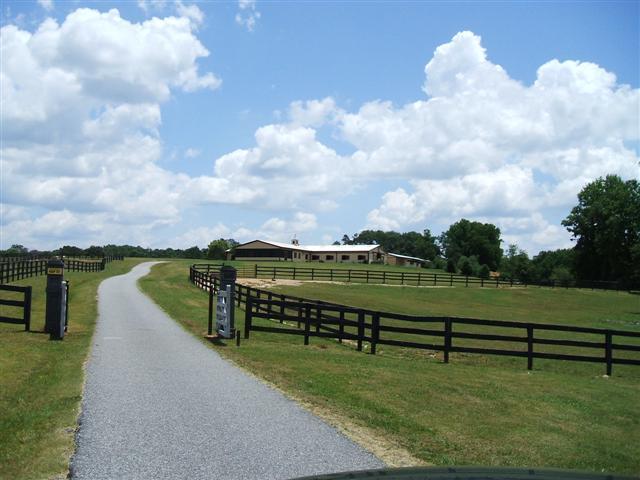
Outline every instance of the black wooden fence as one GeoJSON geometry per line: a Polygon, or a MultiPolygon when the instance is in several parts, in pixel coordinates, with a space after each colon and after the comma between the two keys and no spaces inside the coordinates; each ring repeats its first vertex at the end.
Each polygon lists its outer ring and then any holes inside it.
{"type": "MultiPolygon", "coordinates": [[[[5,259],[0,259],[0,283],[16,281],[22,279],[45,274],[48,260],[25,260],[5,261],[5,259]]],[[[69,271],[88,272],[96,272],[104,270],[107,264],[115,260],[123,260],[123,257],[106,257],[98,259],[88,260],[81,260],[68,258],[63,258],[65,265],[65,270],[69,271]]]]}
{"type": "MultiPolygon", "coordinates": [[[[605,363],[607,375],[611,375],[613,365],[640,365],[640,344],[622,343],[640,339],[640,332],[535,323],[449,317],[416,316],[375,311],[286,295],[237,284],[236,289],[236,303],[245,309],[245,338],[250,338],[250,331],[256,331],[304,336],[304,344],[308,345],[310,336],[354,341],[358,350],[363,351],[365,341],[370,344],[371,353],[375,355],[378,344],[443,352],[445,362],[449,362],[449,353],[454,352],[496,355],[527,358],[527,369],[533,369],[533,358],[584,362],[605,363]],[[275,320],[273,326],[257,325],[253,323],[256,318],[275,320]]],[[[209,272],[199,270],[192,265],[189,278],[197,286],[211,292],[217,291],[218,279],[214,268],[209,268],[209,272]]]]}
{"type": "MultiPolygon", "coordinates": [[[[396,271],[361,269],[341,269],[269,265],[261,265],[256,264],[237,266],[238,277],[251,278],[330,281],[342,282],[418,286],[470,286],[494,288],[520,286],[536,286],[554,288],[576,288],[618,290],[638,290],[640,286],[611,281],[581,281],[559,282],[554,281],[538,282],[527,282],[511,279],[502,279],[498,277],[485,279],[457,274],[414,271],[396,271]]],[[[194,264],[198,270],[210,272],[218,270],[221,264],[194,264]]]]}
{"type": "Polygon", "coordinates": [[[4,323],[19,324],[24,324],[26,332],[30,330],[31,309],[32,287],[28,286],[23,287],[19,286],[5,285],[0,285],[0,291],[5,292],[17,292],[23,294],[23,300],[9,299],[0,299],[0,305],[7,307],[15,307],[21,309],[21,315],[18,317],[11,317],[0,315],[0,322],[4,323]]]}
{"type": "Polygon", "coordinates": [[[487,287],[540,286],[554,288],[580,288],[614,290],[626,290],[637,289],[638,286],[629,285],[622,282],[606,281],[580,281],[558,282],[552,280],[544,282],[529,282],[511,279],[489,278],[485,279],[477,277],[456,274],[413,271],[402,272],[396,271],[361,269],[340,269],[305,267],[266,266],[255,264],[251,273],[251,268],[240,269],[239,276],[245,276],[248,272],[254,278],[332,281],[421,286],[472,286],[487,287]]]}

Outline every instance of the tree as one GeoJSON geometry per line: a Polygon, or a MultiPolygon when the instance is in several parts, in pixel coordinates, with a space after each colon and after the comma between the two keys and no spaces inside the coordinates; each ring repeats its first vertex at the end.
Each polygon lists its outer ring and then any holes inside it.
{"type": "Polygon", "coordinates": [[[572,234],[576,242],[575,249],[575,273],[580,280],[631,280],[638,275],[640,267],[634,260],[640,239],[640,183],[636,180],[623,181],[618,175],[609,175],[587,184],[578,195],[578,203],[562,223],[572,234]]]}
{"type": "Polygon", "coordinates": [[[343,236],[342,241],[344,245],[363,244],[377,244],[381,246],[384,251],[422,258],[428,260],[433,260],[440,252],[436,242],[436,238],[432,236],[429,230],[425,229],[422,233],[411,231],[412,232],[399,233],[394,231],[366,230],[354,235],[351,240],[347,235],[343,236]]]}
{"type": "Polygon", "coordinates": [[[207,251],[207,258],[210,259],[222,260],[226,258],[226,250],[230,248],[228,242],[224,239],[220,238],[209,243],[207,251]]]}
{"type": "Polygon", "coordinates": [[[473,275],[473,270],[470,259],[469,258],[465,256],[461,256],[458,262],[457,267],[459,271],[462,275],[467,275],[465,276],[473,275]]]}
{"type": "Polygon", "coordinates": [[[104,250],[102,247],[96,246],[90,246],[89,248],[85,249],[84,253],[86,256],[93,257],[104,257],[104,250]]]}
{"type": "Polygon", "coordinates": [[[502,259],[500,265],[500,277],[507,279],[515,279],[527,282],[531,280],[531,261],[526,252],[518,248],[516,244],[511,244],[502,259]]]}
{"type": "Polygon", "coordinates": [[[194,246],[187,249],[183,252],[183,258],[194,259],[198,259],[202,258],[202,252],[199,247],[195,246],[194,246]]]}
{"type": "Polygon", "coordinates": [[[563,268],[572,275],[574,264],[575,253],[573,249],[560,249],[552,251],[540,251],[531,261],[530,272],[531,280],[535,282],[545,282],[553,280],[552,275],[555,269],[559,268],[563,268]]]}
{"type": "Polygon", "coordinates": [[[495,225],[466,220],[467,219],[463,219],[458,222],[450,226],[448,230],[441,235],[439,239],[441,247],[447,259],[452,259],[456,264],[461,256],[477,256],[480,264],[486,264],[493,270],[497,269],[502,256],[500,230],[495,225]]]}
{"type": "Polygon", "coordinates": [[[484,279],[488,279],[490,276],[490,271],[489,267],[485,264],[483,264],[480,268],[478,275],[480,278],[484,279]]]}

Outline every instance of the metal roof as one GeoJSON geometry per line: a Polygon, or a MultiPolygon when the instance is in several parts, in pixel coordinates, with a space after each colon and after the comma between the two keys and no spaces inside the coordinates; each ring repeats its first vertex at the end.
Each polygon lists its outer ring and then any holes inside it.
{"type": "Polygon", "coordinates": [[[408,256],[393,253],[389,253],[387,254],[395,257],[423,262],[426,262],[427,260],[421,258],[408,256]]]}
{"type": "Polygon", "coordinates": [[[308,252],[325,252],[329,253],[333,252],[337,253],[346,252],[369,252],[380,246],[376,244],[370,245],[295,245],[288,243],[256,239],[250,242],[237,246],[236,249],[253,242],[260,242],[275,246],[279,248],[308,252]]]}

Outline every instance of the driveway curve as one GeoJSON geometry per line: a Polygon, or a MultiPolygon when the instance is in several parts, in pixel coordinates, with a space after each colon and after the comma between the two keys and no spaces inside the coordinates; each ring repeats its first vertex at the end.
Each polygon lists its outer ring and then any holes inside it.
{"type": "Polygon", "coordinates": [[[228,362],[180,327],[137,288],[137,280],[148,273],[154,262],[137,265],[129,274],[108,278],[99,287],[99,316],[88,366],[76,450],[70,467],[73,479],[287,479],[299,476],[384,466],[382,462],[331,427],[293,402],[228,362]]]}

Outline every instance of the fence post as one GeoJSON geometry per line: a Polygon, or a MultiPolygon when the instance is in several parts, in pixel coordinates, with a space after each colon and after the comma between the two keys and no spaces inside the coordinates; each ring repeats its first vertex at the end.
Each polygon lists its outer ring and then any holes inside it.
{"type": "Polygon", "coordinates": [[[311,271],[311,280],[314,280],[314,269],[312,266],[311,271]]]}
{"type": "Polygon", "coordinates": [[[368,285],[369,281],[369,270],[366,270],[366,282],[368,285]]]}
{"type": "Polygon", "coordinates": [[[348,282],[351,282],[351,269],[349,269],[348,272],[348,282]]]}
{"type": "Polygon", "coordinates": [[[256,264],[254,264],[254,278],[258,279],[258,265],[256,264]]]}
{"type": "Polygon", "coordinates": [[[401,285],[405,286],[404,285],[404,276],[405,278],[404,272],[401,272],[401,285]]]}
{"type": "Polygon", "coordinates": [[[526,327],[527,329],[527,369],[532,371],[533,367],[533,326],[530,325],[526,327]]]}
{"type": "Polygon", "coordinates": [[[321,310],[319,306],[316,306],[316,322],[315,329],[316,333],[319,333],[320,332],[321,320],[321,310]]]}
{"type": "Polygon", "coordinates": [[[357,349],[358,351],[362,351],[362,347],[364,334],[364,313],[363,309],[358,311],[357,344],[357,349]]]}
{"type": "Polygon", "coordinates": [[[309,304],[305,305],[305,319],[304,340],[304,344],[305,346],[309,345],[310,325],[310,319],[311,311],[310,313],[311,308],[309,304]]]}
{"type": "Polygon", "coordinates": [[[250,332],[252,324],[253,304],[253,297],[249,296],[246,301],[245,316],[245,325],[244,338],[249,340],[250,336],[250,332]]]}
{"type": "Polygon", "coordinates": [[[343,343],[344,328],[344,324],[345,316],[344,311],[340,311],[340,315],[339,317],[340,321],[339,330],[339,335],[340,335],[338,339],[339,343],[343,343]]]}
{"type": "Polygon", "coordinates": [[[612,371],[612,335],[610,331],[605,332],[605,352],[606,370],[606,374],[611,377],[612,371]]]}
{"type": "Polygon", "coordinates": [[[484,278],[481,277],[481,287],[484,287],[484,278]]]}
{"type": "Polygon", "coordinates": [[[421,272],[418,272],[418,281],[417,286],[420,286],[421,284],[421,272]]]}
{"type": "Polygon", "coordinates": [[[293,278],[295,281],[296,277],[296,267],[293,267],[293,278]]]}
{"type": "Polygon", "coordinates": [[[280,307],[280,318],[279,320],[281,324],[284,322],[283,317],[285,313],[285,296],[281,294],[280,297],[281,304],[280,307]]]}
{"type": "Polygon", "coordinates": [[[437,274],[434,274],[433,286],[436,286],[437,282],[437,274]]]}
{"type": "Polygon", "coordinates": [[[31,310],[32,288],[31,286],[27,286],[24,296],[24,311],[23,315],[25,326],[25,331],[30,331],[31,310]]]}
{"type": "MultiPolygon", "coordinates": [[[[214,288],[213,281],[210,281],[209,290],[208,323],[208,335],[213,335],[213,320],[214,288]]],[[[212,280],[211,276],[209,280],[212,280]]]]}
{"type": "Polygon", "coordinates": [[[382,282],[384,285],[386,282],[386,273],[387,272],[383,271],[383,275],[382,282]]]}
{"type": "Polygon", "coordinates": [[[452,329],[451,318],[445,318],[445,334],[444,357],[444,362],[449,364],[449,353],[451,346],[451,337],[452,329]]]}
{"type": "Polygon", "coordinates": [[[376,346],[379,339],[380,316],[379,312],[374,312],[372,319],[372,333],[371,350],[371,354],[376,355],[376,346]]]}
{"type": "Polygon", "coordinates": [[[453,286],[453,274],[450,274],[450,286],[453,286]]]}
{"type": "Polygon", "coordinates": [[[469,276],[467,275],[466,274],[465,283],[465,287],[468,287],[469,276]]]}

